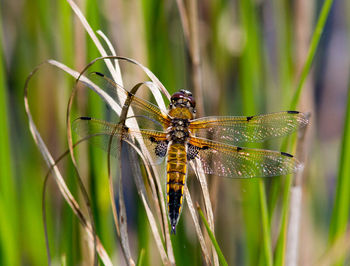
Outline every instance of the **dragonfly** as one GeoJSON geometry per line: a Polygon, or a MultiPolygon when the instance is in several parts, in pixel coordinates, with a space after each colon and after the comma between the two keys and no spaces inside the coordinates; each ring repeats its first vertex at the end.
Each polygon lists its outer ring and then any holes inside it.
{"type": "Polygon", "coordinates": [[[92,135],[104,138],[100,143],[105,150],[112,142],[111,152],[116,151],[118,141],[110,142],[108,140],[115,137],[121,139],[131,141],[139,141],[143,143],[150,155],[149,164],[156,165],[166,161],[166,197],[168,214],[171,230],[174,235],[182,211],[185,185],[190,162],[195,160],[200,164],[195,170],[206,174],[234,178],[245,178],[279,176],[289,174],[299,170],[301,165],[294,156],[286,152],[242,147],[241,144],[247,143],[262,142],[268,139],[289,135],[308,124],[308,114],[297,111],[288,111],[252,116],[212,116],[196,118],[196,103],[191,91],[181,90],[172,95],[167,110],[163,110],[150,102],[131,94],[102,73],[94,72],[89,75],[93,77],[112,92],[118,95],[121,104],[130,98],[130,107],[134,112],[132,116],[139,122],[137,128],[127,127],[122,127],[117,123],[106,121],[84,116],[76,119],[72,126],[81,137],[92,135]]]}

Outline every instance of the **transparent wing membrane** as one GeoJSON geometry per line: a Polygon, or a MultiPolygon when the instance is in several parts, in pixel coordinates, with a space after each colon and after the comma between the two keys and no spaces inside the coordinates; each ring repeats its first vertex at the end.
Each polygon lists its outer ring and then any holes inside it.
{"type": "Polygon", "coordinates": [[[257,149],[243,148],[224,144],[197,138],[191,138],[190,145],[193,145],[192,150],[196,148],[195,157],[199,159],[201,163],[201,167],[198,170],[208,174],[236,178],[242,178],[263,177],[285,175],[297,171],[301,166],[299,162],[291,155],[283,152],[257,149]]]}
{"type": "Polygon", "coordinates": [[[113,156],[117,156],[119,154],[120,140],[135,142],[135,139],[138,144],[142,143],[150,152],[151,159],[149,164],[158,164],[162,162],[166,156],[167,148],[166,135],[165,133],[151,130],[136,130],[125,128],[118,124],[108,122],[88,117],[81,117],[72,122],[72,129],[82,138],[89,136],[91,136],[90,142],[98,146],[108,152],[108,146],[110,142],[110,138],[113,134],[110,151],[113,156]]]}
{"type": "MultiPolygon", "coordinates": [[[[133,94],[130,107],[134,113],[128,112],[128,117],[132,116],[136,118],[140,127],[145,128],[160,130],[169,126],[170,120],[167,115],[166,111],[160,109],[155,105],[134,95],[133,94]]],[[[91,72],[88,76],[91,81],[105,91],[114,99],[117,101],[122,108],[130,93],[112,80],[103,74],[98,72],[91,72]]]]}
{"type": "Polygon", "coordinates": [[[261,142],[271,138],[284,136],[290,134],[299,128],[305,126],[308,122],[308,116],[307,114],[294,111],[287,111],[285,112],[281,112],[269,114],[245,117],[243,116],[231,116],[206,117],[193,120],[190,124],[190,130],[196,137],[207,138],[217,141],[224,142],[231,144],[238,144],[246,142],[250,143],[253,142],[261,142]]]}

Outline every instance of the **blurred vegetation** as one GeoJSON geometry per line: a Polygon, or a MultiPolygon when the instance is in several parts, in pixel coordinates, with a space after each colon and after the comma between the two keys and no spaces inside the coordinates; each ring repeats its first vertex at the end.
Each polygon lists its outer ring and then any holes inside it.
{"type": "MultiPolygon", "coordinates": [[[[216,0],[212,1],[198,1],[198,20],[201,87],[205,115],[249,115],[286,110],[298,102],[297,110],[312,113],[312,119],[303,143],[305,170],[300,181],[302,195],[298,252],[298,265],[349,265],[349,245],[338,243],[350,243],[348,230],[349,220],[350,172],[349,168],[350,136],[349,109],[350,38],[350,1],[334,1],[330,13],[324,14],[323,34],[318,45],[310,72],[305,73],[306,81],[300,84],[302,73],[311,45],[311,40],[325,3],[330,7],[331,1],[278,1],[235,1],[216,0]],[[301,89],[300,97],[293,102],[293,96],[297,88],[301,89]]],[[[48,170],[29,131],[23,103],[23,87],[26,78],[35,66],[49,58],[57,60],[78,71],[82,70],[86,63],[100,55],[66,1],[62,0],[11,1],[2,0],[0,6],[0,265],[45,265],[47,261],[41,210],[41,197],[45,175],[48,170]]],[[[215,219],[215,237],[229,265],[284,265],[287,248],[288,207],[291,187],[295,185],[290,177],[280,177],[246,180],[233,180],[216,177],[208,177],[215,219]]],[[[177,1],[144,0],[140,1],[120,0],[82,0],[77,3],[94,30],[102,30],[112,41],[118,55],[134,58],[152,70],[171,93],[181,88],[191,89],[194,85],[190,54],[180,17],[177,1]]],[[[75,81],[58,70],[45,65],[30,83],[29,101],[34,120],[55,159],[67,149],[65,118],[68,98],[75,81]]],[[[54,182],[49,180],[47,194],[48,230],[51,254],[54,263],[72,265],[91,263],[85,232],[81,230],[78,220],[63,199],[54,182]]],[[[125,263],[115,231],[110,207],[105,152],[85,145],[79,152],[82,170],[88,178],[85,182],[91,199],[97,234],[116,266],[125,263]]],[[[161,264],[144,210],[132,180],[127,181],[124,187],[132,254],[139,265],[154,265],[161,264]]],[[[171,236],[177,265],[202,265],[203,257],[187,207],[185,203],[176,236],[171,236]]],[[[74,112],[82,115],[86,112],[102,119],[109,115],[105,105],[97,97],[80,94],[74,112]]],[[[73,194],[82,201],[71,163],[68,158],[59,165],[73,194]]],[[[190,176],[187,183],[193,198],[200,202],[198,181],[190,176]]],[[[142,76],[126,74],[126,83],[131,85],[143,81],[142,76]]],[[[263,148],[281,149],[281,140],[265,142],[263,148]]],[[[283,145],[286,152],[296,153],[295,145],[283,145]]],[[[191,1],[184,1],[187,8],[191,1]]]]}

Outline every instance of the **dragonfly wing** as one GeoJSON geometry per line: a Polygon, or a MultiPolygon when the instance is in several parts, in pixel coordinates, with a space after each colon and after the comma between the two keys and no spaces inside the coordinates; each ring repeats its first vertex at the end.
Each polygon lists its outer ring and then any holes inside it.
{"type": "Polygon", "coordinates": [[[236,178],[244,178],[263,177],[285,175],[296,171],[302,166],[292,155],[283,152],[257,149],[243,148],[198,138],[191,138],[188,148],[190,159],[197,158],[201,161],[201,166],[198,170],[208,174],[236,178]]]}
{"type": "Polygon", "coordinates": [[[150,156],[149,163],[152,164],[158,164],[162,162],[166,156],[168,147],[168,143],[166,139],[166,134],[163,132],[151,130],[135,130],[123,127],[121,125],[88,117],[80,117],[73,121],[72,126],[73,130],[82,138],[89,138],[92,143],[107,151],[110,144],[110,151],[113,156],[119,156],[120,142],[121,140],[136,143],[140,147],[146,147],[150,156]]]}
{"type": "Polygon", "coordinates": [[[262,115],[245,117],[243,116],[229,116],[207,117],[196,119],[190,122],[190,129],[193,135],[202,138],[208,138],[216,141],[225,142],[229,144],[239,144],[247,142],[249,143],[254,142],[260,142],[275,137],[279,137],[287,135],[308,124],[308,114],[303,113],[296,111],[287,111],[262,115]]]}
{"type": "MultiPolygon", "coordinates": [[[[130,117],[130,116],[135,117],[137,121],[139,126],[143,128],[153,128],[157,130],[161,130],[168,127],[170,122],[170,119],[166,112],[167,111],[162,110],[157,106],[130,93],[126,90],[120,85],[116,83],[111,79],[103,74],[99,72],[91,72],[88,76],[91,81],[105,91],[110,96],[117,101],[122,108],[127,98],[131,96],[132,98],[130,105],[130,109],[133,109],[129,111],[127,116],[130,117]]],[[[84,82],[85,85],[89,87],[92,85],[84,82]]]]}

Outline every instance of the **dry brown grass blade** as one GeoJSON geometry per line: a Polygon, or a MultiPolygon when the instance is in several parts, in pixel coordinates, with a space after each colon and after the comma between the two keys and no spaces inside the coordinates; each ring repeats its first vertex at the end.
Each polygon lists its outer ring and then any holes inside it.
{"type": "MultiPolygon", "coordinates": [[[[127,57],[119,56],[103,56],[94,59],[88,64],[86,66],[82,72],[84,72],[94,64],[98,61],[103,60],[106,62],[110,62],[112,59],[120,61],[125,61],[134,64],[142,69],[145,73],[151,80],[153,83],[153,85],[149,87],[156,101],[159,108],[163,110],[167,109],[161,94],[159,93],[161,92],[169,99],[170,99],[170,95],[169,93],[164,86],[154,74],[146,67],[142,65],[142,64],[135,60],[127,57]]],[[[119,83],[115,80],[114,80],[117,84],[121,85],[123,84],[119,83]]]]}
{"type": "MultiPolygon", "coordinates": [[[[140,168],[137,162],[137,157],[134,150],[130,150],[129,153],[130,157],[130,161],[133,165],[132,170],[134,174],[135,183],[136,183],[139,194],[144,194],[140,196],[142,199],[146,199],[146,196],[144,184],[142,181],[140,168]]],[[[130,105],[132,101],[132,95],[135,95],[140,87],[148,84],[145,82],[141,83],[137,83],[130,91],[131,94],[129,94],[123,105],[123,107],[118,125],[125,127],[125,124],[128,112],[130,108],[130,105]]],[[[159,250],[163,263],[169,264],[169,260],[164,256],[166,255],[164,249],[159,248],[163,246],[159,236],[155,234],[155,238],[158,244],[159,250]]],[[[152,214],[152,218],[149,218],[150,224],[152,228],[152,232],[158,233],[158,231],[152,214]]],[[[110,138],[109,148],[111,147],[112,135],[110,138]]],[[[120,139],[120,147],[123,143],[121,137],[120,139]]],[[[144,205],[147,210],[148,204],[144,205]]],[[[151,178],[151,174],[149,171],[148,173],[151,178]]],[[[156,202],[157,204],[159,206],[159,202],[156,202]]],[[[121,159],[121,153],[119,157],[121,159]]],[[[122,166],[121,162],[119,166],[122,166]]],[[[109,152],[110,154],[110,149],[109,152]]]]}
{"type": "Polygon", "coordinates": [[[154,173],[153,177],[154,177],[156,183],[157,189],[158,202],[160,202],[160,206],[161,210],[163,227],[166,247],[167,247],[167,251],[168,257],[170,261],[174,266],[175,262],[175,258],[174,255],[171,241],[170,237],[170,233],[168,225],[168,217],[166,209],[165,202],[163,195],[164,195],[163,188],[159,174],[155,166],[152,166],[153,173],[154,173]]]}
{"type": "MultiPolygon", "coordinates": [[[[119,181],[119,213],[120,235],[120,239],[124,254],[125,254],[128,265],[136,265],[132,258],[129,245],[129,241],[127,229],[127,218],[125,205],[124,198],[123,184],[122,165],[122,158],[121,153],[123,144],[123,140],[121,135],[117,141],[120,143],[119,156],[118,155],[120,172],[119,181]]],[[[116,132],[120,126],[126,129],[125,123],[130,105],[132,100],[132,95],[136,94],[137,90],[142,86],[142,82],[133,87],[130,93],[124,103],[120,116],[119,123],[115,127],[109,139],[108,148],[108,156],[107,160],[108,164],[108,177],[112,188],[114,187],[112,179],[111,170],[111,152],[112,142],[116,132]]],[[[115,209],[114,200],[114,193],[111,193],[111,204],[115,209]]],[[[110,190],[113,192],[113,189],[110,190]]]]}
{"type": "MultiPolygon", "coordinates": [[[[299,237],[300,225],[302,202],[302,181],[304,170],[303,172],[303,167],[298,171],[294,175],[293,185],[290,192],[290,198],[289,203],[290,205],[288,227],[287,233],[286,254],[285,262],[286,266],[294,266],[298,265],[298,259],[299,237]]],[[[299,129],[298,136],[296,156],[298,158],[302,161],[299,162],[305,163],[306,155],[306,146],[305,139],[308,132],[308,127],[304,127],[299,129]]],[[[308,114],[308,118],[311,116],[308,114]]]]}
{"type": "MultiPolygon", "coordinates": [[[[161,237],[158,230],[157,224],[147,200],[147,196],[145,187],[141,175],[140,167],[136,162],[138,161],[136,156],[132,151],[130,154],[131,156],[130,161],[135,165],[131,168],[134,172],[134,178],[137,189],[145,209],[155,241],[159,251],[163,264],[168,265],[174,265],[175,263],[174,256],[172,252],[172,246],[171,249],[171,253],[166,254],[162,243],[161,237]]],[[[152,174],[147,166],[147,160],[144,156],[140,149],[138,149],[132,142],[128,142],[133,149],[133,151],[136,151],[145,164],[148,175],[152,174]]]]}
{"type": "MultiPolygon", "coordinates": [[[[109,40],[107,36],[100,30],[97,30],[97,33],[100,35],[107,45],[111,55],[113,56],[117,56],[117,55],[114,48],[112,44],[109,40]]],[[[117,76],[123,77],[121,75],[121,72],[118,60],[114,60],[114,66],[117,76]]],[[[116,79],[115,81],[119,83],[120,81],[120,85],[123,85],[123,83],[121,79],[119,82],[116,79]]]]}
{"type": "Polygon", "coordinates": [[[182,25],[183,30],[184,32],[185,40],[187,44],[188,48],[189,46],[189,34],[190,36],[189,23],[188,18],[186,12],[185,6],[184,5],[183,0],[176,0],[176,1],[178,8],[182,25]]]}
{"type": "MultiPolygon", "coordinates": [[[[122,172],[122,165],[120,161],[120,166],[119,187],[119,214],[120,236],[121,244],[123,248],[127,261],[128,265],[135,265],[135,263],[133,259],[132,258],[129,244],[129,240],[127,228],[127,219],[125,203],[124,198],[124,194],[122,172]]],[[[110,170],[109,173],[109,178],[113,178],[110,175],[110,170]]],[[[124,141],[121,141],[121,146],[119,147],[122,147],[122,142],[124,141]]],[[[110,156],[110,150],[109,152],[109,158],[110,156]]]]}
{"type": "Polygon", "coordinates": [[[207,265],[211,265],[212,263],[209,256],[208,257],[209,252],[205,243],[204,237],[200,227],[199,222],[196,211],[195,210],[187,185],[185,185],[185,189],[184,190],[187,203],[194,223],[196,231],[203,254],[207,265]]]}
{"type": "Polygon", "coordinates": [[[78,218],[84,228],[89,236],[90,240],[94,242],[97,248],[97,251],[101,258],[103,262],[107,265],[112,265],[111,261],[102,245],[98,240],[93,232],[93,229],[91,225],[86,219],[81,210],[77,202],[71,193],[66,185],[64,180],[60,172],[55,163],[51,154],[45,144],[39,132],[36,127],[31,114],[28,101],[28,88],[29,82],[32,76],[38,71],[41,66],[46,63],[51,63],[48,61],[43,63],[33,70],[28,77],[25,84],[24,91],[24,98],[25,110],[28,118],[30,130],[36,144],[41,152],[43,157],[49,168],[52,167],[56,182],[59,187],[61,193],[70,207],[78,218]]]}
{"type": "Polygon", "coordinates": [[[298,265],[297,261],[298,257],[298,248],[300,224],[301,209],[302,191],[302,186],[296,186],[291,188],[290,195],[290,216],[288,224],[287,240],[286,249],[287,250],[286,254],[286,258],[285,265],[288,266],[294,266],[298,265]]]}
{"type": "MultiPolygon", "coordinates": [[[[210,200],[210,196],[208,188],[208,186],[205,175],[201,172],[200,171],[196,171],[197,167],[201,167],[201,163],[197,158],[195,162],[191,162],[191,165],[194,170],[195,168],[195,172],[201,186],[206,210],[207,220],[209,224],[211,232],[212,231],[214,235],[215,233],[214,218],[212,207],[210,200]]],[[[210,241],[211,245],[211,247],[213,258],[214,265],[219,265],[218,256],[214,247],[212,243],[210,241]]]]}
{"type": "MultiPolygon", "coordinates": [[[[121,176],[120,178],[119,191],[120,193],[119,198],[120,214],[117,218],[116,208],[114,199],[113,186],[113,182],[111,181],[110,168],[110,152],[108,152],[108,175],[110,182],[110,188],[111,194],[110,196],[111,200],[111,204],[113,211],[113,215],[115,224],[117,231],[120,230],[120,235],[119,240],[120,238],[122,248],[126,261],[130,265],[135,265],[135,264],[131,256],[131,252],[130,250],[127,232],[126,214],[124,202],[123,197],[123,189],[121,181],[121,176]],[[118,218],[120,219],[118,224],[118,218]]],[[[67,123],[67,132],[68,144],[72,161],[76,168],[76,162],[73,150],[73,146],[71,125],[70,114],[74,98],[77,90],[77,86],[81,78],[91,64],[88,64],[88,67],[86,67],[80,72],[70,96],[67,109],[67,117],[66,115],[67,123]]]]}
{"type": "Polygon", "coordinates": [[[202,78],[200,66],[200,46],[199,36],[198,13],[198,0],[190,0],[188,6],[188,17],[190,34],[189,35],[189,47],[191,58],[191,73],[194,92],[196,97],[197,107],[197,112],[199,116],[204,116],[204,102],[203,95],[202,78]]]}
{"type": "MultiPolygon", "coordinates": [[[[91,27],[81,11],[74,1],[70,0],[67,0],[72,9],[81,22],[83,26],[87,32],[94,43],[96,47],[102,56],[107,56],[107,53],[95,34],[93,29],[91,27]]],[[[107,60],[106,65],[111,74],[113,78],[118,84],[122,84],[122,79],[120,74],[120,70],[118,65],[117,64],[115,69],[112,64],[111,61],[107,60]]]]}
{"type": "MultiPolygon", "coordinates": [[[[155,174],[151,171],[150,167],[146,162],[146,160],[144,156],[143,158],[144,166],[146,170],[147,174],[147,179],[149,183],[151,190],[151,194],[157,214],[157,218],[161,227],[161,231],[165,236],[165,227],[167,227],[168,223],[167,224],[166,214],[164,217],[160,201],[164,202],[163,197],[159,192],[154,181],[154,176],[155,174]]],[[[143,195],[147,195],[145,190],[143,195]]],[[[171,255],[172,253],[172,247],[170,244],[171,250],[171,255]]]]}

